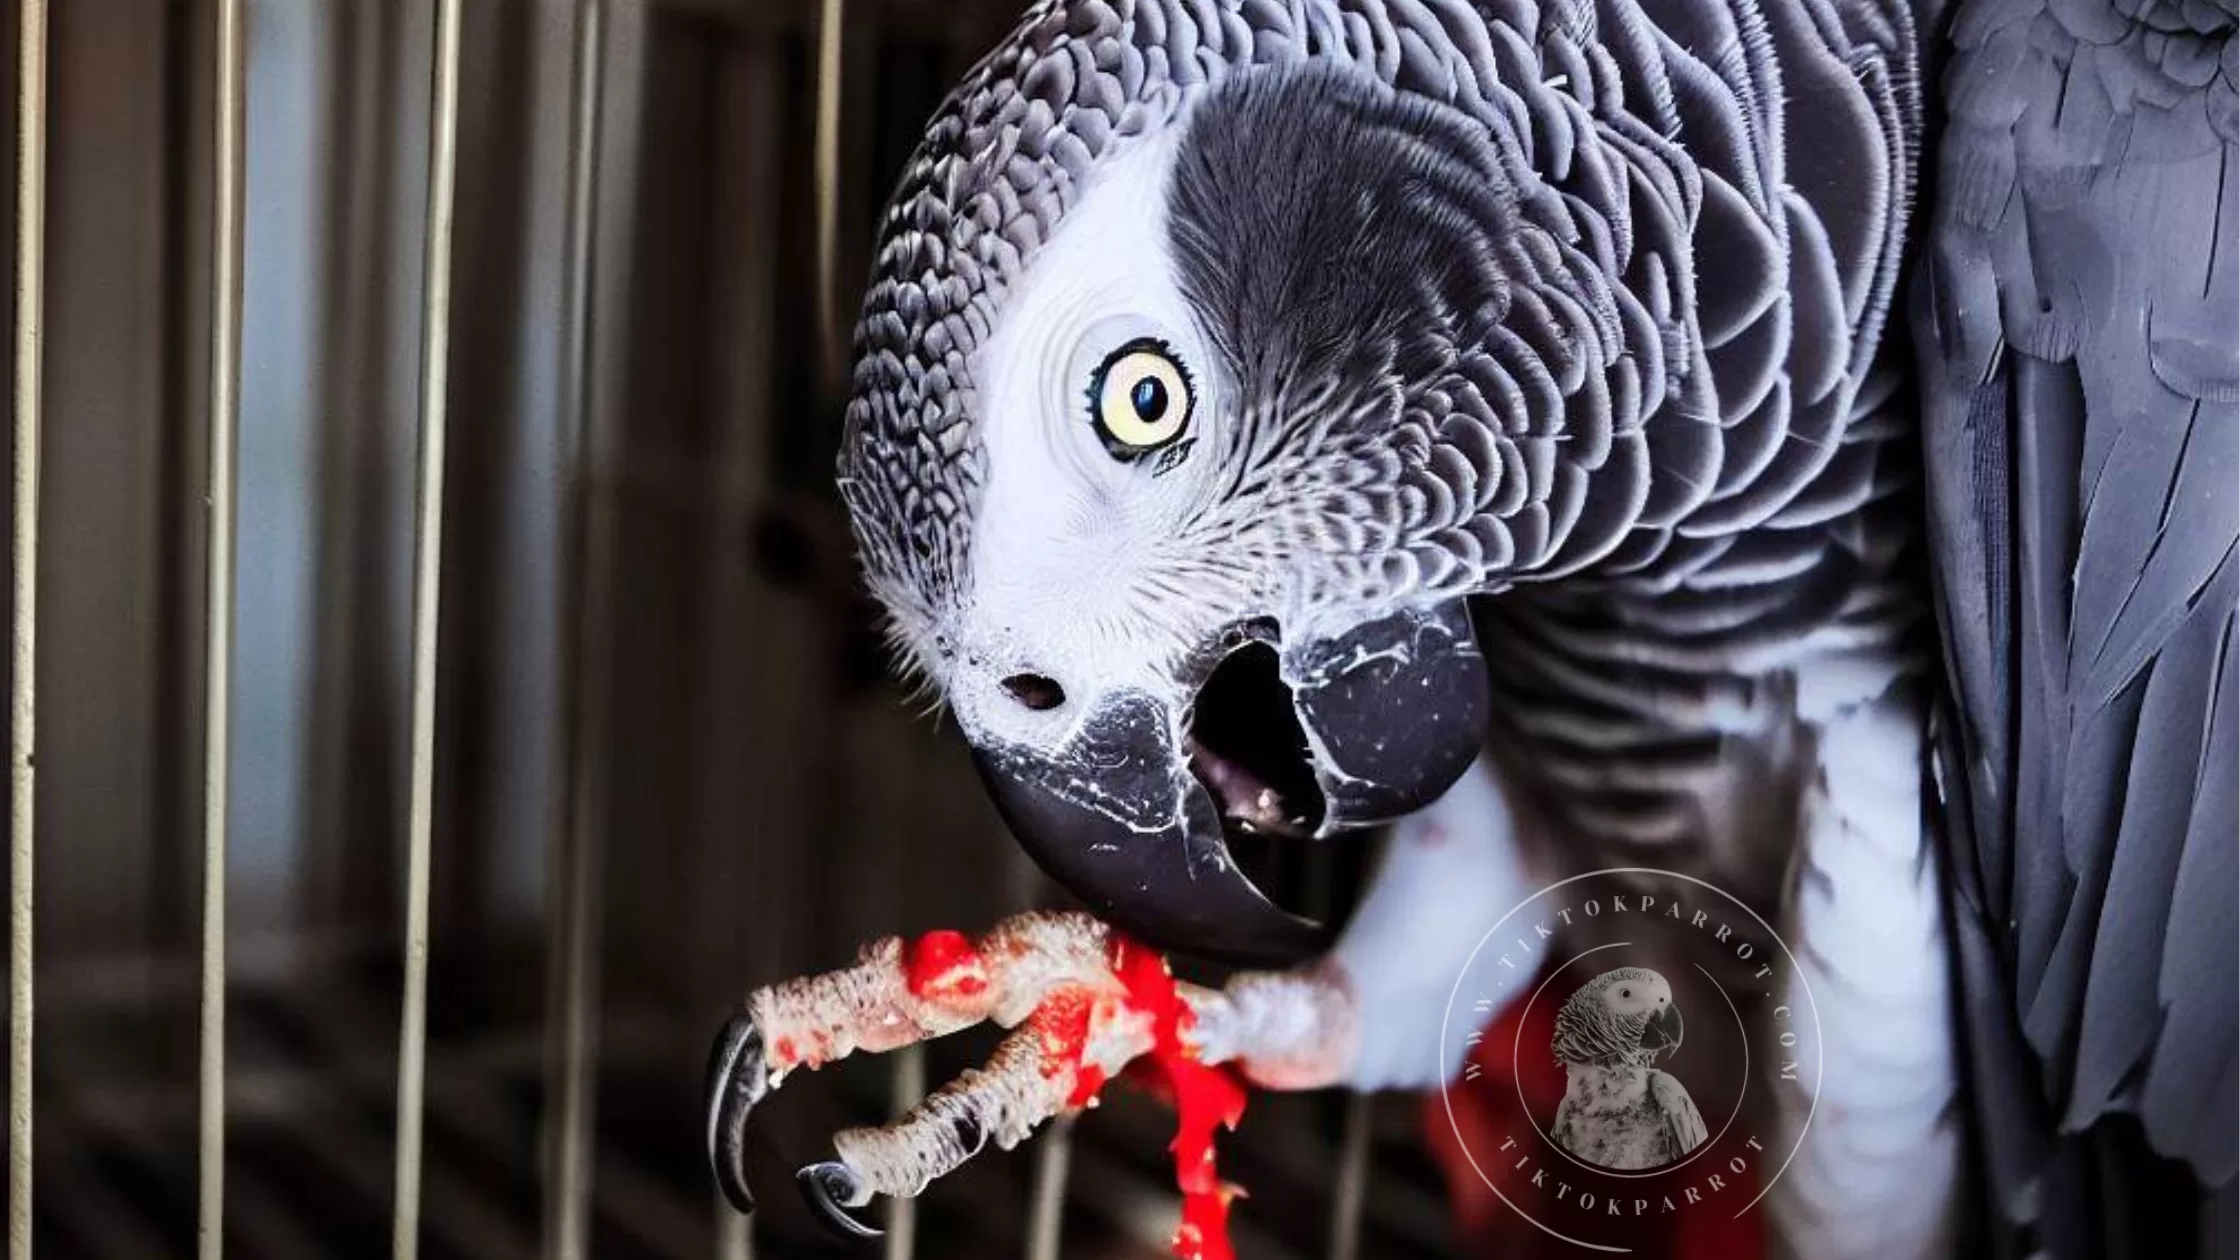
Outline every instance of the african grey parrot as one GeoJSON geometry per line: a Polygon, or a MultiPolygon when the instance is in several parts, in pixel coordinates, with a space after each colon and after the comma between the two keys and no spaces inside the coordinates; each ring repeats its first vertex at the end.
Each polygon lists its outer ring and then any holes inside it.
{"type": "Polygon", "coordinates": [[[1204,1047],[1268,1084],[1432,1088],[1457,1067],[1434,1046],[1448,984],[1488,917],[1565,872],[1645,865],[1715,881],[1778,920],[1830,1022],[1818,1111],[1786,1099],[1774,1121],[1806,1144],[1763,1205],[1767,1242],[1781,1255],[2128,1254],[2182,1226],[2234,1172],[2234,887],[2234,48],[2232,0],[1727,0],[1042,0],[939,110],[889,209],[860,326],[839,487],[900,658],[938,689],[1018,840],[1098,914],[1158,946],[1256,965],[1199,1014],[1204,1047]],[[1229,852],[1238,831],[1314,838],[1397,820],[1374,881],[1338,940],[1265,899],[1229,852]]]}
{"type": "Polygon", "coordinates": [[[1655,971],[1627,966],[1599,974],[1573,993],[1558,1012],[1552,1049],[1566,1068],[1566,1089],[1551,1126],[1551,1138],[1565,1150],[1602,1168],[1629,1170],[1657,1168],[1682,1158],[1706,1141],[1708,1130],[1693,1100],[1677,1077],[1651,1066],[1657,1054],[1681,1046],[1684,1022],[1667,980],[1655,971]]]}

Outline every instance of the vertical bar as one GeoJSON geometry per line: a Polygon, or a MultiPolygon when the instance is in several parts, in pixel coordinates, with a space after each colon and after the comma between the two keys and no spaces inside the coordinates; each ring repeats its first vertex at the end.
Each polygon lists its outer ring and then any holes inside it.
{"type": "MultiPolygon", "coordinates": [[[[839,240],[840,128],[844,93],[843,68],[845,0],[821,0],[818,27],[813,184],[817,207],[817,286],[815,310],[827,393],[838,394],[846,380],[846,343],[841,328],[837,282],[839,240]]],[[[899,1116],[926,1094],[924,1047],[913,1044],[894,1055],[891,1097],[894,1113],[899,1116]]],[[[884,1249],[885,1260],[913,1260],[917,1218],[915,1198],[897,1198],[890,1202],[884,1249]]]]}
{"type": "Polygon", "coordinates": [[[1060,1260],[1060,1248],[1073,1133],[1077,1115],[1069,1113],[1058,1116],[1037,1141],[1037,1157],[1028,1235],[1028,1260],[1060,1260]]]}
{"type": "Polygon", "coordinates": [[[814,188],[818,210],[816,247],[817,287],[815,308],[824,379],[828,392],[837,393],[846,380],[845,339],[841,331],[837,287],[839,236],[840,131],[843,93],[842,72],[844,0],[820,0],[815,112],[814,188]]]}
{"type": "Polygon", "coordinates": [[[242,221],[244,97],[242,0],[219,0],[217,11],[213,237],[207,507],[209,517],[206,598],[203,875],[201,937],[201,1011],[198,1104],[198,1257],[217,1260],[223,1250],[225,1113],[226,899],[230,750],[230,702],[236,524],[235,459],[237,450],[242,284],[242,221]]]}
{"type": "Polygon", "coordinates": [[[719,1197],[714,1200],[716,1250],[717,1260],[754,1260],[755,1250],[751,1224],[753,1218],[739,1214],[730,1208],[728,1204],[719,1197]]]}
{"type": "Polygon", "coordinates": [[[437,0],[426,226],[418,484],[415,536],[406,921],[398,1084],[393,1227],[393,1260],[415,1260],[420,1206],[425,1074],[429,891],[431,861],[436,681],[451,302],[451,263],[457,146],[461,0],[437,0]]]}
{"type": "MultiPolygon", "coordinates": [[[[923,1098],[926,1092],[924,1045],[916,1042],[893,1055],[891,1085],[892,1111],[897,1118],[923,1098]]],[[[913,1260],[916,1231],[916,1200],[913,1196],[890,1199],[884,1244],[884,1260],[913,1260]]]]}
{"type": "Polygon", "coordinates": [[[587,588],[607,571],[603,556],[593,556],[607,534],[591,504],[596,495],[593,453],[591,316],[604,12],[600,0],[577,0],[571,70],[571,117],[564,233],[562,439],[566,446],[561,483],[561,518],[567,541],[561,576],[561,707],[552,878],[547,914],[555,915],[556,935],[548,951],[548,1010],[556,1013],[547,1072],[543,1251],[556,1260],[584,1260],[588,1251],[595,1116],[600,924],[598,895],[603,817],[588,731],[603,728],[606,645],[585,624],[587,615],[603,618],[604,599],[593,599],[587,588]]]}
{"type": "Polygon", "coordinates": [[[33,1027],[34,791],[37,556],[39,515],[46,155],[47,0],[20,0],[16,297],[11,740],[9,1191],[9,1253],[12,1260],[30,1260],[33,1174],[33,1027]]]}
{"type": "Polygon", "coordinates": [[[1330,1260],[1357,1260],[1361,1253],[1361,1240],[1366,1191],[1370,1160],[1374,1097],[1366,1092],[1347,1095],[1336,1187],[1333,1199],[1330,1232],[1330,1260]]]}

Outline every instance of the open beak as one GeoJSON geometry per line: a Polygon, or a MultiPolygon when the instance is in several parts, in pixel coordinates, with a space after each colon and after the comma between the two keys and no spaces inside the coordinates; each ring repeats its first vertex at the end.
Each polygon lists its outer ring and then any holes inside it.
{"type": "Polygon", "coordinates": [[[1429,804],[1456,781],[1480,750],[1487,718],[1488,684],[1464,600],[1431,610],[1395,614],[1311,643],[1277,648],[1272,632],[1231,634],[1182,715],[1140,692],[1111,698],[1053,755],[1004,747],[975,748],[975,762],[1004,820],[1038,863],[1101,917],[1157,948],[1259,967],[1297,962],[1328,945],[1330,929],[1277,907],[1243,871],[1230,850],[1231,836],[1248,833],[1319,837],[1393,819],[1429,804]]]}
{"type": "Polygon", "coordinates": [[[1678,1006],[1668,1003],[1645,1026],[1641,1042],[1643,1048],[1655,1051],[1679,1048],[1683,1037],[1683,1022],[1678,1006]]]}

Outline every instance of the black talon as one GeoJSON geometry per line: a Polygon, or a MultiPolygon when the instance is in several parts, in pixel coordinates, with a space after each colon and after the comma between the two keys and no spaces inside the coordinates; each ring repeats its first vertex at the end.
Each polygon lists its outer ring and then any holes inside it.
{"type": "Polygon", "coordinates": [[[745,1173],[745,1140],[749,1114],[768,1091],[768,1076],[762,1039],[750,1016],[742,1013],[727,1024],[712,1047],[707,1078],[708,1106],[708,1154],[713,1175],[726,1200],[738,1212],[751,1215],[755,1206],[745,1173]]]}
{"type": "Polygon", "coordinates": [[[802,1167],[796,1175],[805,1201],[815,1214],[837,1233],[844,1237],[875,1239],[883,1236],[883,1231],[854,1216],[848,1209],[866,1206],[872,1196],[851,1167],[841,1161],[828,1161],[802,1167]]]}

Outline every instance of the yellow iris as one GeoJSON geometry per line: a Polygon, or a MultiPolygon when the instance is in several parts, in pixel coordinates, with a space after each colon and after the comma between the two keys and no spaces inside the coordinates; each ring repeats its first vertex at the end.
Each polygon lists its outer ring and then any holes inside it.
{"type": "Polygon", "coordinates": [[[1193,405],[1189,376],[1168,350],[1154,343],[1137,343],[1118,350],[1100,370],[1093,396],[1093,420],[1108,448],[1117,458],[1130,459],[1172,443],[1186,431],[1193,405]]]}

